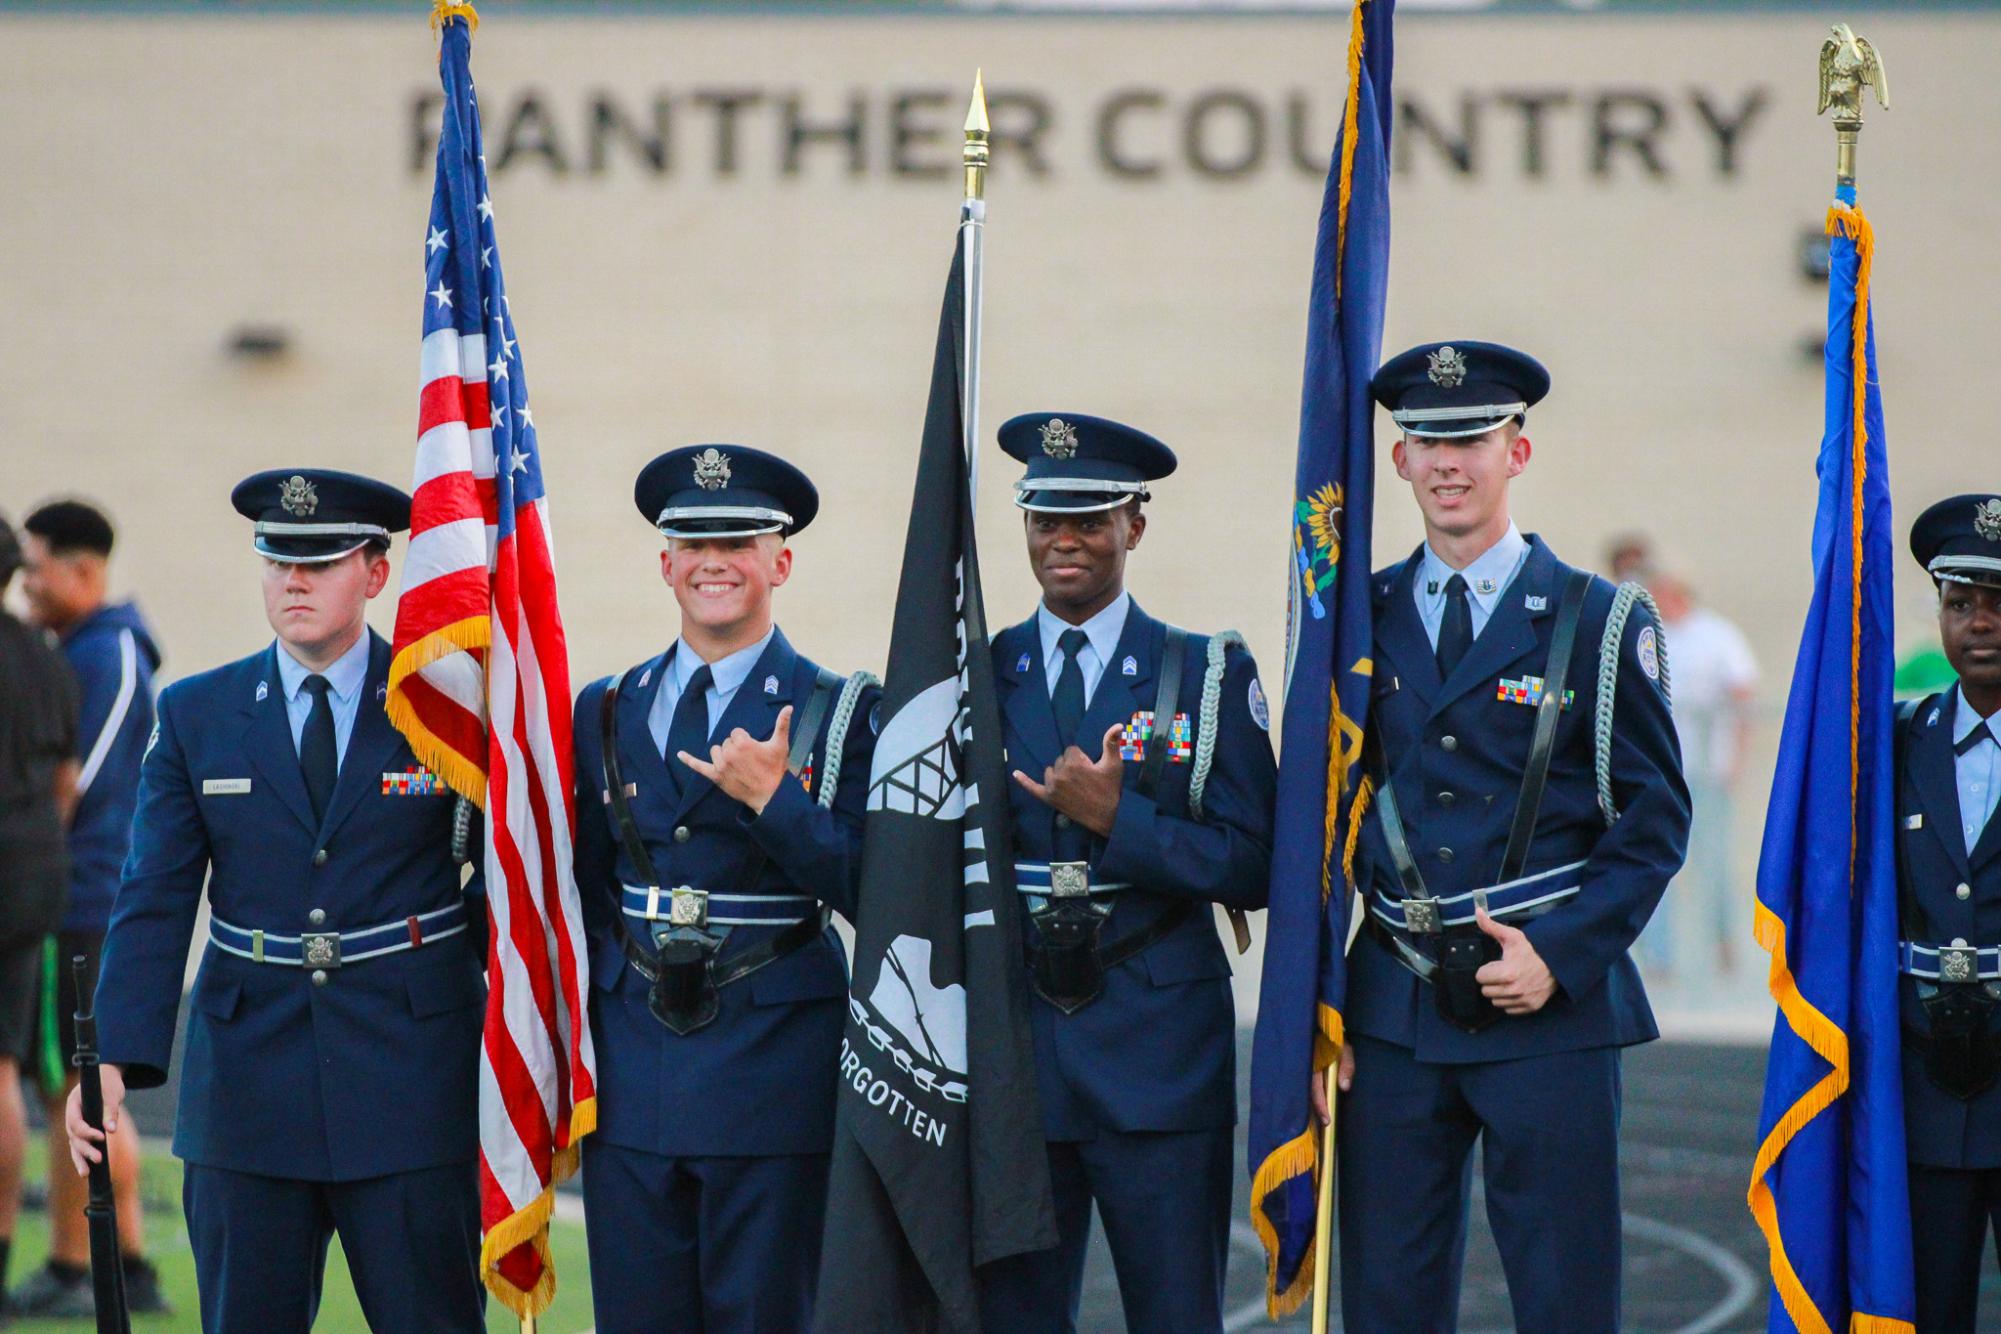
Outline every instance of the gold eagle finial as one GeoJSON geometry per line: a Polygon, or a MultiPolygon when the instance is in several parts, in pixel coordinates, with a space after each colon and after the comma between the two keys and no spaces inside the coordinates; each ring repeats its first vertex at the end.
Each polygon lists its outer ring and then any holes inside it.
{"type": "Polygon", "coordinates": [[[1819,91],[1817,115],[1834,108],[1837,122],[1846,120],[1859,124],[1862,119],[1862,87],[1873,87],[1880,106],[1887,110],[1890,104],[1885,71],[1880,55],[1866,39],[1856,36],[1847,24],[1834,24],[1830,38],[1824,41],[1819,58],[1819,91]]]}

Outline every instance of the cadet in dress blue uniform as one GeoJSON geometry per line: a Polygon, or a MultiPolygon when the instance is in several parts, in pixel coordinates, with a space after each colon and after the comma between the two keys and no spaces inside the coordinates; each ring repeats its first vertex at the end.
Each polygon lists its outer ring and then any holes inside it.
{"type": "Polygon", "coordinates": [[[1960,679],[1957,687],[1902,707],[1898,728],[1898,845],[1905,1106],[1919,1331],[1974,1331],[1981,1255],[1990,1221],[2001,1244],[2001,942],[2001,821],[1992,818],[2001,786],[2001,497],[1989,494],[1954,496],[1927,509],[1911,530],[1911,552],[1937,583],[1942,649],[1960,679]]]}
{"type": "Polygon", "coordinates": [[[1522,536],[1508,517],[1508,483],[1530,460],[1525,412],[1548,391],[1548,374],[1528,356],[1491,344],[1422,345],[1385,363],[1370,386],[1402,430],[1393,458],[1424,514],[1426,544],[1375,577],[1373,688],[1365,752],[1374,787],[1354,871],[1366,926],[1350,952],[1339,1144],[1342,1303],[1348,1331],[1450,1331],[1457,1320],[1473,1143],[1482,1140],[1488,1208],[1519,1328],[1538,1334],[1619,1328],[1620,1211],[1616,1161],[1621,1047],[1658,1036],[1629,948],[1682,861],[1689,819],[1658,625],[1639,595],[1564,565],[1537,536],[1522,536]],[[1609,793],[1595,779],[1594,723],[1609,706],[1609,793]],[[1611,698],[1600,701],[1601,668],[1617,670],[1611,698]]]}
{"type": "MultiPolygon", "coordinates": [[[[482,1331],[476,1184],[477,1060],[483,1014],[484,901],[453,852],[454,799],[421,765],[383,711],[391,650],[364,625],[364,604],[386,586],[390,535],[409,526],[410,499],[395,488],[347,473],[302,469],[258,473],[234,489],[233,504],[255,522],[266,613],[278,640],[254,655],[174,684],[162,693],[142,771],[130,853],[110,918],[96,998],[107,1121],[114,1121],[125,1088],[155,1087],[166,1080],[188,947],[207,879],[209,937],[192,993],[173,1151],[185,1161],[183,1197],[205,1331],[253,1334],[309,1330],[318,1306],[328,1241],[338,1232],[366,1320],[374,1331],[482,1331]]],[[[99,1151],[73,1092],[66,1118],[79,1169],[99,1151]]]]}
{"type": "Polygon", "coordinates": [[[584,1142],[583,1184],[599,1331],[792,1331],[809,1327],[823,1222],[847,981],[845,953],[827,922],[828,909],[853,914],[878,689],[864,673],[843,680],[798,654],[772,622],[771,596],[791,572],[790,538],[815,517],[818,493],[798,468],[752,448],[724,445],[681,448],[654,459],[636,481],[637,506],[668,540],[660,568],[681,609],[681,637],[664,653],[582,691],[575,718],[579,818],[576,863],[591,948],[591,1019],[598,1060],[599,1126],[584,1142]]]}
{"type": "Polygon", "coordinates": [[[1040,413],[1013,418],[1000,429],[1001,448],[1028,466],[1015,490],[1043,603],[1032,618],[995,636],[992,648],[1011,768],[1018,885],[1027,898],[1033,1044],[1061,1240],[1055,1249],[991,1264],[981,1272],[983,1323],[996,1334],[1075,1330],[1093,1201],[1112,1252],[1129,1329],[1148,1332],[1220,1330],[1231,1203],[1235,1033],[1230,963],[1217,934],[1211,904],[1230,907],[1241,934],[1241,913],[1266,904],[1276,777],[1266,702],[1240,636],[1193,636],[1148,617],[1124,589],[1124,563],[1145,532],[1148,484],[1175,469],[1172,451],[1146,433],[1092,416],[1040,413]]]}

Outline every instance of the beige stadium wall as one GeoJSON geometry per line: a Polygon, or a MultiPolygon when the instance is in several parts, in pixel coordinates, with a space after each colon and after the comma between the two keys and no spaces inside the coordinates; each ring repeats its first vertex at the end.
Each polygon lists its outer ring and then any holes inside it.
{"type": "MultiPolygon", "coordinates": [[[[974,66],[985,66],[999,133],[988,236],[985,423],[1029,409],[1094,411],[1147,426],[1178,449],[1182,471],[1161,487],[1130,584],[1149,610],[1198,629],[1241,628],[1279,694],[1288,516],[1308,276],[1323,177],[1344,87],[1342,18],[621,17],[492,17],[474,43],[501,242],[549,480],[576,683],[660,650],[676,632],[655,536],[630,503],[632,476],[654,452],[688,441],[741,441],[784,452],[815,476],[825,501],[778,606],[793,641],[830,666],[881,670],[956,198],[956,130],[974,66]]],[[[406,480],[413,460],[420,272],[437,91],[432,41],[421,17],[365,16],[0,16],[0,508],[74,491],[107,504],[122,530],[114,576],[159,628],[171,680],[266,642],[247,530],[226,502],[234,481],[260,467],[315,463],[406,480]],[[245,360],[227,346],[245,326],[282,331],[284,355],[245,360]]],[[[1401,125],[1387,344],[1479,336],[1533,349],[1555,374],[1514,511],[1572,561],[1595,564],[1608,534],[1638,527],[1753,639],[1775,716],[1808,591],[1824,289],[1801,275],[1800,238],[1817,231],[1831,190],[1832,130],[1812,114],[1818,14],[1730,18],[1407,16],[1398,34],[1397,89],[1422,118],[1401,125]]],[[[1896,109],[1872,114],[1862,150],[1864,200],[1880,239],[1875,289],[1899,523],[1937,496],[1998,483],[1993,433],[2001,142],[1989,129],[1997,17],[1930,14],[1867,21],[1892,70],[1896,109]]],[[[1006,460],[989,444],[982,454],[984,575],[996,625],[1033,606],[1006,460]]],[[[1380,561],[1418,541],[1414,507],[1384,462],[1375,528],[1380,561]]],[[[1900,615],[1907,640],[1923,638],[1930,591],[1899,550],[1900,615]]],[[[1770,777],[1770,725],[1747,788],[1755,802],[1770,777]]]]}

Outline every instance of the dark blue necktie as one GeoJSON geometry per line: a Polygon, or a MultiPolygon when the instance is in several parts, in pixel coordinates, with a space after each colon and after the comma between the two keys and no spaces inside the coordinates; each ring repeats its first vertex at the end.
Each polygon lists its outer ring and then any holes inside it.
{"type": "Polygon", "coordinates": [[[1059,748],[1065,748],[1074,743],[1085,712],[1085,690],[1079,654],[1088,643],[1088,637],[1081,629],[1071,628],[1061,633],[1057,644],[1064,657],[1052,698],[1059,748]]]}
{"type": "Polygon", "coordinates": [[[685,789],[692,773],[677,757],[682,751],[706,762],[710,758],[708,708],[707,695],[713,680],[711,668],[705,664],[697,669],[682,691],[671,722],[664,758],[678,785],[685,789]]]}
{"type": "Polygon", "coordinates": [[[1955,756],[1962,756],[1966,754],[1982,741],[1992,738],[1991,720],[1984,720],[1975,725],[1955,746],[1955,756]]]}
{"type": "Polygon", "coordinates": [[[331,685],[324,676],[316,674],[307,677],[302,686],[313,697],[309,713],[304,723],[299,744],[299,755],[304,781],[316,821],[323,820],[337,781],[338,767],[338,747],[329,691],[331,685]]]}
{"type": "Polygon", "coordinates": [[[1466,580],[1455,572],[1446,583],[1446,602],[1435,651],[1435,658],[1441,680],[1449,679],[1474,640],[1466,580]]]}

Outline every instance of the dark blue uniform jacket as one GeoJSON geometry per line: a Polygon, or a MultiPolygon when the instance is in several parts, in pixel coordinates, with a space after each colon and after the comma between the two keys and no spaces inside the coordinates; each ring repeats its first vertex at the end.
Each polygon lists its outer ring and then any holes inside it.
{"type": "MultiPolygon", "coordinates": [[[[1109,945],[1178,902],[1196,901],[1202,909],[1144,952],[1110,969],[1101,997],[1071,1016],[1036,995],[1030,1011],[1045,1132],[1050,1140],[1089,1140],[1095,1131],[1191,1131],[1230,1126],[1235,1119],[1234,1018],[1230,964],[1208,905],[1214,902],[1251,911],[1266,905],[1277,770],[1260,697],[1254,718],[1255,662],[1240,650],[1228,655],[1220,693],[1215,751],[1200,822],[1188,810],[1189,761],[1168,762],[1152,800],[1135,790],[1142,764],[1126,763],[1123,790],[1110,839],[1090,839],[1092,880],[1127,883],[1100,938],[1109,945]]],[[[1038,779],[1057,757],[1056,726],[1034,617],[995,636],[992,647],[1010,766],[1038,779]]],[[[1098,759],[1106,729],[1154,706],[1166,627],[1132,604],[1116,650],[1092,695],[1075,741],[1086,755],[1098,759]]],[[[1050,862],[1055,844],[1055,810],[1010,783],[1017,860],[1050,862]]],[[[1186,641],[1178,708],[1193,723],[1199,716],[1208,640],[1191,634],[1186,641]]]]}
{"type": "Polygon", "coordinates": [[[70,892],[62,926],[66,931],[99,932],[105,930],[126,857],[138,788],[141,757],[154,723],[154,673],[162,658],[149,629],[134,603],[101,606],[62,635],[62,647],[77,681],[80,703],[78,759],[81,765],[76,806],[68,834],[71,865],[70,892]]]}
{"type": "MultiPolygon", "coordinates": [[[[1585,859],[1579,894],[1522,927],[1559,984],[1555,997],[1533,1016],[1503,1018],[1479,1034],[1465,1034],[1440,1017],[1428,988],[1366,928],[1350,950],[1347,1024],[1353,1031],[1413,1049],[1422,1061],[1488,1061],[1647,1041],[1659,1035],[1637,971],[1627,953],[1684,858],[1690,810],[1668,698],[1641,666],[1640,635],[1654,623],[1643,607],[1634,607],[1621,646],[1610,768],[1619,821],[1608,829],[1598,807],[1592,737],[1600,643],[1616,589],[1595,577],[1586,596],[1566,685],[1576,698],[1563,710],[1525,874],[1585,859]]],[[[1422,552],[1374,576],[1375,653],[1368,727],[1387,762],[1415,861],[1433,895],[1455,895],[1496,884],[1530,746],[1536,709],[1501,698],[1503,681],[1546,675],[1551,632],[1569,569],[1533,534],[1530,555],[1450,679],[1442,682],[1412,594],[1422,552]]],[[[1356,859],[1357,912],[1376,886],[1403,898],[1376,807],[1371,806],[1356,859]]]]}
{"type": "MultiPolygon", "coordinates": [[[[454,797],[440,785],[432,795],[390,795],[383,778],[417,768],[410,747],[383,712],[390,647],[372,632],[368,674],[325,821],[315,824],[289,725],[273,648],[172,685],[160,696],[157,733],[144,759],[130,854],[111,918],[96,995],[101,1058],[124,1066],[128,1086],[153,1087],[166,1079],[185,964],[205,881],[212,913],[235,926],[286,935],[370,927],[446,908],[468,894],[450,850],[454,797]],[[315,907],[325,912],[323,925],[308,923],[315,907]]],[[[282,1178],[345,1181],[474,1159],[477,1146],[477,1058],[483,1015],[484,913],[475,878],[472,928],[417,948],[347,964],[316,986],[307,969],[262,963],[206,947],[192,996],[173,1150],[188,1162],[282,1178]]]]}
{"type": "MultiPolygon", "coordinates": [[[[608,678],[585,687],[576,705],[577,875],[590,940],[591,1010],[599,1078],[599,1134],[609,1143],[667,1156],[721,1156],[825,1153],[831,1149],[837,1070],[847,987],[846,956],[834,932],[721,990],[717,1019],[693,1033],[677,1036],[650,1013],[648,980],[628,965],[615,930],[622,884],[645,884],[626,856],[605,801],[600,719],[608,678]]],[[[758,816],[683,765],[675,787],[646,722],[668,662],[665,653],[630,673],[615,708],[619,757],[636,823],[664,890],[679,885],[725,894],[810,895],[851,917],[860,877],[862,824],[873,754],[875,688],[861,695],[847,734],[832,811],[814,801],[827,768],[826,736],[834,718],[831,701],[811,751],[813,789],[788,776],[758,816]]],[[[794,651],[777,632],[723,713],[713,737],[719,740],[740,726],[757,739],[770,738],[781,710],[791,704],[796,723],[809,701],[820,668],[794,651]]],[[[780,928],[733,927],[720,955],[725,959],[780,928]]],[[[650,951],[646,923],[626,917],[650,951]]]]}
{"type": "MultiPolygon", "coordinates": [[[[1952,741],[1959,695],[1951,690],[1926,698],[1900,730],[1897,823],[1901,939],[1932,945],[1950,944],[1958,938],[1978,947],[2001,945],[2001,817],[1991,818],[1969,855],[1963,838],[1952,741]]],[[[1979,1169],[2001,1168],[2001,1084],[1965,1102],[1938,1090],[1926,1076],[1924,1055],[1906,1041],[1903,1056],[1907,1140],[1910,1161],[1933,1167],[1979,1169]]],[[[1912,977],[1899,980],[1904,1027],[1921,1034],[1929,1029],[1912,977]]]]}

